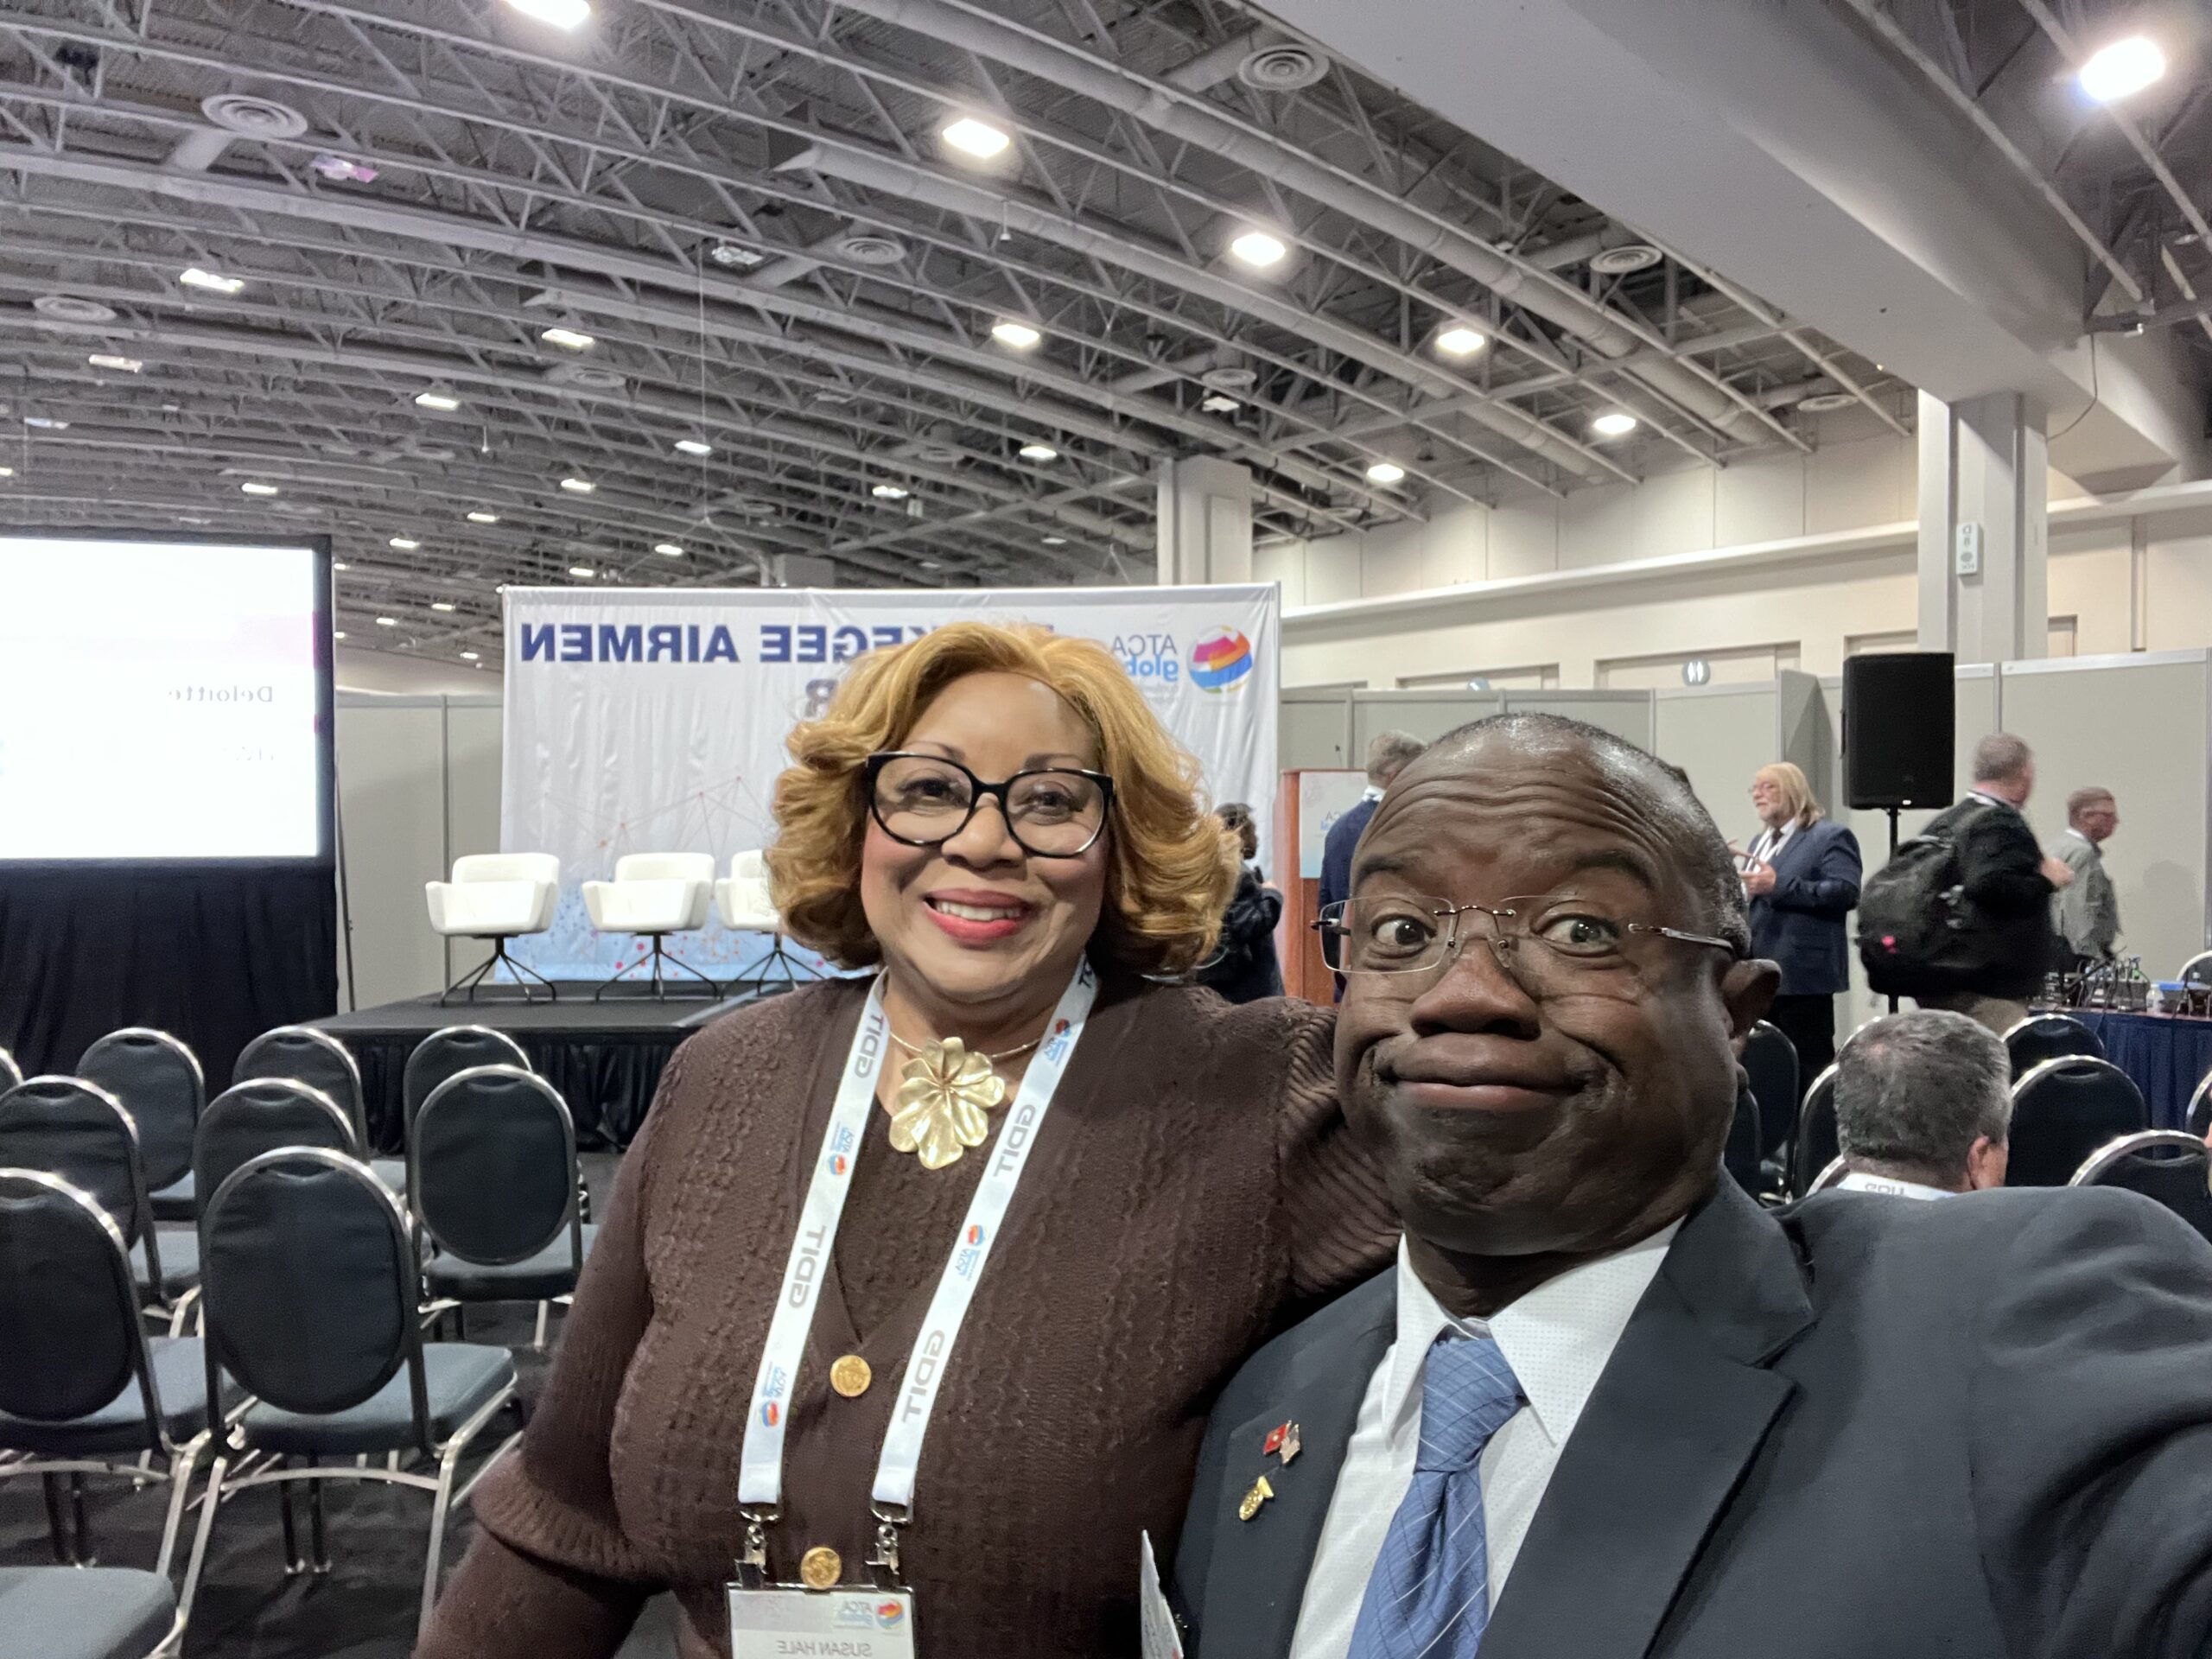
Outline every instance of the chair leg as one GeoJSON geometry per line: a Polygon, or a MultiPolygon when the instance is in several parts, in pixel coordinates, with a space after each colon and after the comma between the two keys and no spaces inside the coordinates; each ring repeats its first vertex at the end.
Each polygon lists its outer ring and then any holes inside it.
{"type": "Polygon", "coordinates": [[[452,982],[441,995],[439,1001],[441,1007],[449,1006],[460,992],[467,991],[467,1001],[474,1004],[477,987],[491,972],[499,961],[499,954],[496,950],[494,956],[452,982]]]}
{"type": "Polygon", "coordinates": [[[455,1469],[465,1444],[459,1436],[446,1447],[442,1456],[427,1545],[423,1582],[418,1619],[417,1645],[425,1638],[435,1599],[441,1572],[443,1537],[451,1502],[455,1469]]]}
{"type": "MultiPolygon", "coordinates": [[[[324,1482],[317,1480],[308,1483],[310,1512],[310,1529],[312,1556],[312,1570],[316,1576],[327,1575],[331,1567],[327,1548],[324,1503],[324,1482]]],[[[317,1466],[317,1459],[310,1457],[308,1460],[310,1468],[317,1466]]]]}
{"type": "Polygon", "coordinates": [[[557,1002],[559,991],[553,982],[517,961],[506,951],[506,939],[503,937],[495,941],[495,950],[493,965],[503,963],[513,971],[524,1001],[527,1003],[537,1001],[529,981],[543,988],[547,994],[545,1001],[557,1002]]]}
{"type": "Polygon", "coordinates": [[[74,1565],[64,1515],[60,1477],[48,1472],[41,1477],[48,1526],[51,1549],[57,1565],[74,1565]]]}
{"type": "Polygon", "coordinates": [[[213,1462],[203,1497],[201,1511],[179,1599],[179,1624],[188,1624],[203,1567],[214,1520],[219,1505],[220,1491],[227,1463],[219,1450],[213,1462]]]}
{"type": "Polygon", "coordinates": [[[532,1346],[535,1351],[543,1352],[546,1346],[550,1304],[547,1301],[542,1300],[537,1303],[536,1326],[532,1346]]]}
{"type": "MultiPolygon", "coordinates": [[[[286,1564],[285,1573],[287,1577],[298,1576],[305,1572],[307,1565],[300,1554],[297,1545],[291,1482],[276,1482],[276,1487],[280,1506],[282,1539],[286,1564]]],[[[276,1461],[281,1469],[288,1459],[280,1459],[276,1461]]]]}
{"type": "Polygon", "coordinates": [[[91,1540],[86,1505],[84,1481],[81,1474],[73,1472],[68,1477],[74,1526],[73,1560],[79,1567],[96,1566],[96,1560],[91,1552],[91,1540]]]}
{"type": "Polygon", "coordinates": [[[171,1455],[171,1493],[155,1571],[165,1579],[169,1573],[188,1492],[191,1476],[198,1460],[199,1447],[196,1443],[171,1455]]]}

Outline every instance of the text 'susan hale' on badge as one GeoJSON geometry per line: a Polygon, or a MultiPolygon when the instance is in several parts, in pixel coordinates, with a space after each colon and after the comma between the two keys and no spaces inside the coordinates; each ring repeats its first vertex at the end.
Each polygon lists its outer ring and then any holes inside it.
{"type": "Polygon", "coordinates": [[[855,1588],[823,1592],[779,1588],[749,1590],[732,1586],[728,1597],[733,1659],[914,1659],[912,1599],[908,1592],[855,1588]]]}

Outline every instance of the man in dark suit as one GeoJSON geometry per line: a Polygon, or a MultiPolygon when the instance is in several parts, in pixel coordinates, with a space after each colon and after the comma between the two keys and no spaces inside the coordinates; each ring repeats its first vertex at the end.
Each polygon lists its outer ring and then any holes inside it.
{"type": "Polygon", "coordinates": [[[1551,716],[1506,715],[1444,738],[1395,783],[1360,846],[1346,925],[1326,942],[1350,979],[1337,1037],[1339,1097],[1384,1166],[1408,1231],[1398,1266],[1262,1349],[1219,1400],[1205,1442],[1174,1573],[1196,1659],[1707,1659],[1951,1655],[2008,1659],[2203,1659],[2212,1643],[2212,1246],[2148,1200],[2118,1191],[1992,1192],[1941,1205],[1833,1192],[1774,1217],[1718,1176],[1744,1039],[1775,988],[1774,966],[1751,957],[1742,891],[1728,849],[1697,802],[1650,757],[1603,732],[1551,716]]]}
{"type": "MultiPolygon", "coordinates": [[[[1348,897],[1351,860],[1357,843],[1390,781],[1425,748],[1421,741],[1402,731],[1390,730],[1376,734],[1370,741],[1366,754],[1367,786],[1359,802],[1332,823],[1325,838],[1322,868],[1319,882],[1317,903],[1323,909],[1348,897]]],[[[1336,979],[1336,995],[1341,1001],[1344,982],[1340,976],[1336,979]]]]}
{"type": "Polygon", "coordinates": [[[1766,1017],[1789,1038],[1798,1054],[1800,1096],[1835,1057],[1834,996],[1849,987],[1848,916],[1859,900],[1862,868],[1859,847],[1852,830],[1825,817],[1801,768],[1783,761],[1763,767],[1755,774],[1750,795],[1764,827],[1743,858],[1753,955],[1777,964],[1782,980],[1766,1017]]]}

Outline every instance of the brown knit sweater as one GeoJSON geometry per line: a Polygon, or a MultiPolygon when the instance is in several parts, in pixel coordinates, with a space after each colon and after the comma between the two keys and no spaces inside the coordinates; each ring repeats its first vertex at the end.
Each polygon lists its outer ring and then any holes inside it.
{"type": "MultiPolygon", "coordinates": [[[[1255,1345],[1313,1304],[1387,1266],[1395,1237],[1378,1180],[1349,1140],[1332,1099],[1330,1011],[1278,1000],[1232,1008],[1211,994],[1107,978],[970,1310],[937,1405],[902,1551],[922,1659],[1101,1659],[1139,1652],[1134,1596],[1140,1530],[1171,1560],[1211,1399],[1255,1345]]],[[[421,1659],[582,1659],[613,1653],[645,1595],[667,1586],[679,1592],[685,1659],[729,1653],[723,1589],[743,1533],[737,1500],[740,1430],[804,1186],[863,1001],[864,986],[844,981],[778,997],[720,1020],[679,1050],[622,1172],[523,1450],[485,1481],[474,1503],[482,1531],[443,1596],[421,1659]]],[[[985,1159],[975,1154],[936,1173],[889,1148],[874,1112],[789,1409],[783,1520],[768,1532],[771,1576],[791,1582],[807,1548],[829,1544],[858,1578],[871,1538],[869,1487],[905,1358],[985,1159]],[[868,1360],[874,1384],[857,1401],[830,1390],[828,1366],[846,1352],[868,1360]]]]}

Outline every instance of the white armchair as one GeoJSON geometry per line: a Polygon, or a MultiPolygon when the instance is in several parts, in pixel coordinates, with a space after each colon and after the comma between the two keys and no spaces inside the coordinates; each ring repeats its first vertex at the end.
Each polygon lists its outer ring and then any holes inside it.
{"type": "Polygon", "coordinates": [[[470,855],[455,860],[449,880],[425,884],[430,925],[439,936],[493,941],[493,957],[448,988],[440,1001],[442,1006],[465,989],[471,1002],[476,1000],[476,991],[502,963],[512,970],[524,1001],[536,1000],[531,981],[547,989],[549,1000],[558,1001],[553,983],[513,960],[505,945],[510,938],[547,931],[551,925],[559,888],[560,860],[550,853],[470,855]]]}
{"type": "Polygon", "coordinates": [[[782,919],[771,898],[764,854],[756,849],[734,855],[729,876],[715,883],[715,901],[722,925],[734,931],[769,933],[772,938],[772,950],[753,967],[752,977],[757,984],[769,978],[769,967],[780,965],[784,980],[794,981],[801,976],[820,978],[820,972],[787,952],[782,940],[782,919]]]}
{"type": "Polygon", "coordinates": [[[666,952],[664,942],[669,934],[696,931],[706,924],[715,884],[713,858],[709,854],[634,854],[618,860],[613,881],[585,882],[582,893],[594,928],[601,931],[631,933],[651,940],[651,951],[621,968],[594,994],[596,1001],[633,969],[652,963],[652,995],[664,999],[668,993],[664,969],[671,968],[702,982],[710,995],[720,996],[720,988],[712,979],[666,952]]]}

